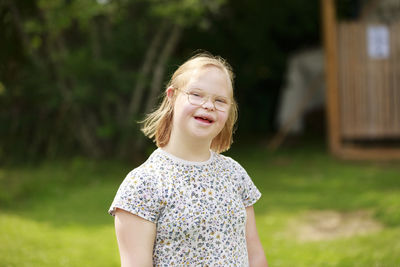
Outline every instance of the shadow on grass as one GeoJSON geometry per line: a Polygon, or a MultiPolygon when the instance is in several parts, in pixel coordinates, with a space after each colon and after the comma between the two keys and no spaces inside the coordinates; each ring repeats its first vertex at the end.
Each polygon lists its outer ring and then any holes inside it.
{"type": "Polygon", "coordinates": [[[47,222],[56,226],[79,225],[85,225],[96,226],[113,224],[113,219],[107,212],[120,183],[129,171],[129,166],[114,162],[96,162],[79,158],[68,162],[49,162],[37,167],[30,167],[2,170],[0,177],[1,188],[5,188],[9,190],[0,190],[0,203],[4,212],[15,215],[28,218],[40,222],[47,222]]]}

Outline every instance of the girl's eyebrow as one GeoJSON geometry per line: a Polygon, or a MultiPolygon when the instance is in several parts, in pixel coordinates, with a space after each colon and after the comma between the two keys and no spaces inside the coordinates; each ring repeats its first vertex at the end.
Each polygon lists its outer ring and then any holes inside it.
{"type": "MultiPolygon", "coordinates": [[[[205,93],[205,91],[204,90],[197,87],[190,87],[186,90],[191,91],[198,91],[196,92],[200,91],[201,93],[205,93]]],[[[220,97],[228,100],[230,98],[222,95],[218,95],[210,94],[215,97],[220,97]]]]}
{"type": "Polygon", "coordinates": [[[205,91],[197,87],[190,87],[189,90],[194,90],[203,91],[203,92],[205,91]]]}

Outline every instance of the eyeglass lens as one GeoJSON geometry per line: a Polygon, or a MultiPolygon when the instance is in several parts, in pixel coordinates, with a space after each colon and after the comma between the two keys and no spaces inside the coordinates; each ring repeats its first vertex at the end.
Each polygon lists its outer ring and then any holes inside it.
{"type": "Polygon", "coordinates": [[[229,109],[229,105],[226,99],[222,98],[223,97],[219,98],[218,97],[214,99],[210,96],[208,97],[199,93],[187,93],[189,102],[194,105],[196,105],[200,106],[207,102],[209,97],[211,97],[213,105],[216,109],[222,111],[226,111],[229,109]]]}

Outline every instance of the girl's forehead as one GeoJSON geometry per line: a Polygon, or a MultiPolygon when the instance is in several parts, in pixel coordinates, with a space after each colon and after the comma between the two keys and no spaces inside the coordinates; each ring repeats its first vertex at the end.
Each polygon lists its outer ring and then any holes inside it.
{"type": "Polygon", "coordinates": [[[189,89],[198,89],[208,91],[213,91],[216,93],[230,95],[232,94],[232,87],[230,79],[227,73],[223,70],[218,67],[214,66],[207,66],[195,69],[191,74],[187,83],[186,86],[189,89]]]}
{"type": "Polygon", "coordinates": [[[217,66],[213,65],[205,65],[207,66],[203,66],[195,68],[192,71],[192,76],[198,76],[210,74],[218,75],[223,76],[227,76],[227,75],[224,71],[224,70],[217,66]]]}

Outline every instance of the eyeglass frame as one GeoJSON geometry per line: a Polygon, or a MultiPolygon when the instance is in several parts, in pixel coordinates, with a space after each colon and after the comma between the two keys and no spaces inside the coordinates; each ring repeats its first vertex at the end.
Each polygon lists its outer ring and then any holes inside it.
{"type": "MultiPolygon", "coordinates": [[[[219,95],[205,94],[206,96],[204,102],[201,104],[195,104],[190,101],[190,94],[193,92],[188,92],[188,91],[176,88],[173,89],[179,91],[180,91],[186,94],[187,95],[187,99],[190,104],[197,106],[202,106],[213,96],[217,96],[219,95]]],[[[226,100],[230,102],[225,104],[228,106],[227,107],[227,109],[225,110],[218,109],[215,104],[216,100],[214,99],[212,99],[212,103],[215,109],[222,112],[228,112],[231,105],[233,105],[233,102],[230,100],[228,99],[226,100]]],[[[225,98],[226,97],[220,96],[221,97],[225,98]]]]}

